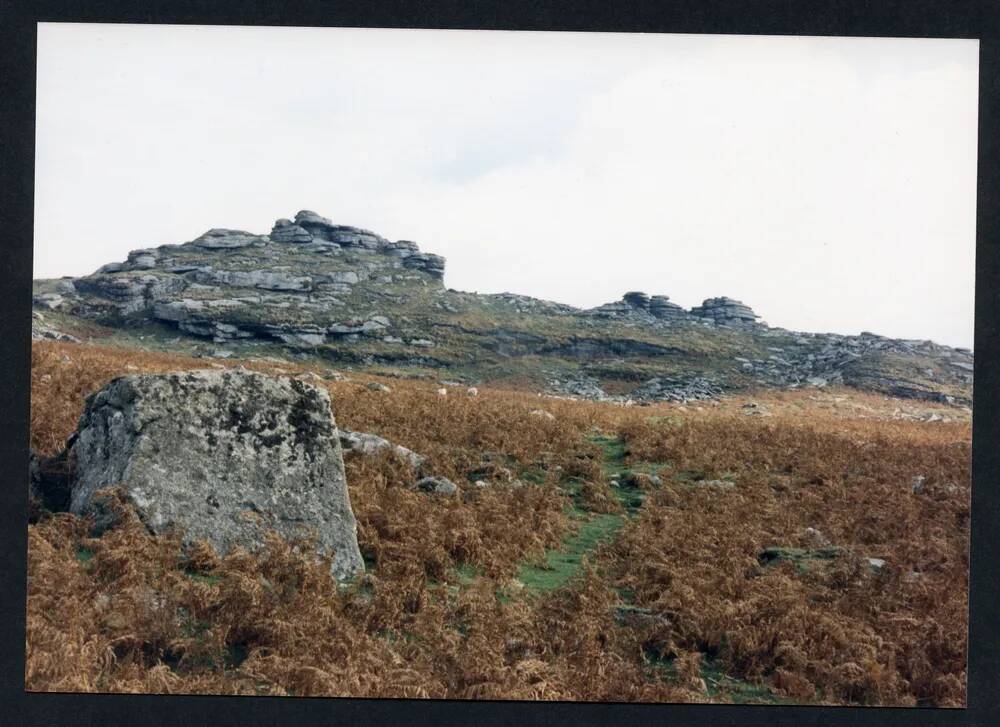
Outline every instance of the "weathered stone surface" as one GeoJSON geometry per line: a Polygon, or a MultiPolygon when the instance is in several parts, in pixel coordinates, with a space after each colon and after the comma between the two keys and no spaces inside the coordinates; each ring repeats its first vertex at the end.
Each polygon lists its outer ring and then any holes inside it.
{"type": "Polygon", "coordinates": [[[206,538],[223,553],[239,545],[253,550],[261,544],[261,529],[272,529],[286,537],[312,532],[322,552],[333,552],[333,572],[342,579],[364,570],[357,543],[355,518],[350,507],[339,441],[327,391],[293,379],[270,377],[246,371],[214,370],[158,375],[134,375],[116,379],[87,399],[84,413],[70,442],[69,457],[75,464],[70,510],[81,515],[99,507],[93,495],[99,489],[119,484],[145,525],[156,534],[175,526],[182,528],[188,542],[206,538]]]}
{"type": "Polygon", "coordinates": [[[279,219],[276,222],[270,234],[270,239],[275,242],[286,243],[296,243],[303,244],[313,242],[313,236],[304,228],[287,219],[279,219]]]}
{"type": "Polygon", "coordinates": [[[188,244],[207,249],[226,249],[246,247],[256,243],[267,243],[267,237],[256,235],[247,231],[218,228],[212,228],[188,244]]]}
{"type": "Polygon", "coordinates": [[[265,270],[251,270],[247,271],[231,270],[217,270],[208,268],[194,271],[189,275],[197,282],[203,284],[250,288],[255,288],[278,291],[309,291],[313,286],[312,277],[265,270]]]}
{"type": "Polygon", "coordinates": [[[403,259],[403,267],[420,270],[428,274],[437,279],[443,279],[445,263],[445,258],[439,255],[427,253],[412,253],[403,259]]]}
{"type": "Polygon", "coordinates": [[[295,224],[308,232],[314,240],[326,241],[336,243],[346,248],[356,248],[372,250],[377,250],[387,242],[384,238],[368,230],[344,225],[336,225],[332,221],[309,210],[302,210],[295,215],[295,224]]]}

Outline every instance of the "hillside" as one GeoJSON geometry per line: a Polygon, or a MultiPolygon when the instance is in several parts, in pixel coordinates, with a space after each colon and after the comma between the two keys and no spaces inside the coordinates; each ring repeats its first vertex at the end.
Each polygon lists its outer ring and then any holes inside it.
{"type": "Polygon", "coordinates": [[[504,386],[595,399],[647,401],[700,399],[770,388],[844,386],[901,397],[964,405],[972,404],[972,352],[923,341],[894,340],[866,332],[856,336],[793,332],[763,324],[747,305],[725,297],[707,299],[702,305],[686,311],[663,296],[631,291],[620,300],[588,310],[514,294],[482,295],[445,288],[445,260],[408,241],[390,241],[370,231],[334,223],[310,211],[300,211],[293,220],[279,219],[268,234],[216,228],[189,242],[134,250],[124,262],[107,264],[86,277],[34,281],[34,337],[89,341],[202,356],[295,358],[390,375],[504,386]]]}
{"type": "Polygon", "coordinates": [[[971,416],[956,406],[883,397],[837,386],[824,390],[770,391],[706,402],[628,407],[486,387],[477,390],[356,373],[346,377],[321,364],[247,359],[219,361],[118,347],[42,341],[32,346],[31,447],[42,455],[56,455],[77,425],[87,397],[120,375],[199,369],[259,371],[325,388],[340,429],[377,433],[423,456],[425,470],[458,483],[451,494],[420,491],[405,456],[349,452],[343,457],[366,574],[347,588],[338,586],[327,565],[281,539],[268,538],[262,552],[217,554],[205,544],[183,549],[179,535],[153,535],[136,516],[96,533],[92,518],[42,513],[29,525],[26,686],[30,690],[479,699],[524,699],[962,706],[965,702],[971,416]]]}

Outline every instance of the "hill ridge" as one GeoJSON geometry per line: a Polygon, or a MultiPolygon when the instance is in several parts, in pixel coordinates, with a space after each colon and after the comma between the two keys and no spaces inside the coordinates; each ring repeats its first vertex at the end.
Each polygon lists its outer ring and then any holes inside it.
{"type": "Polygon", "coordinates": [[[468,382],[506,381],[557,394],[619,400],[677,400],[707,398],[756,388],[844,385],[891,395],[962,404],[971,403],[972,352],[927,341],[894,339],[865,332],[860,335],[795,332],[767,325],[746,303],[724,296],[708,298],[700,305],[686,310],[663,295],[628,290],[621,299],[587,309],[515,293],[473,294],[444,287],[445,257],[424,251],[412,240],[390,240],[370,230],[337,223],[310,210],[301,210],[292,218],[279,218],[267,234],[215,227],[189,242],[134,249],[123,262],[107,263],[88,276],[34,281],[35,338],[77,336],[97,324],[101,336],[223,355],[235,352],[321,358],[339,365],[388,368],[402,375],[446,375],[468,382]]]}

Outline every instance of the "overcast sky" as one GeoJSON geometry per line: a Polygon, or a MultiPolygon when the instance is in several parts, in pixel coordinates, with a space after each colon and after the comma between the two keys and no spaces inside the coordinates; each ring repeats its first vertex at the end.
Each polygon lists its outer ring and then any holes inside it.
{"type": "Polygon", "coordinates": [[[969,40],[887,39],[43,24],[39,26],[35,251],[35,278],[87,274],[133,249],[191,240],[213,226],[268,233],[274,220],[304,208],[447,256],[446,285],[466,291],[521,293],[586,307],[614,300],[630,289],[665,295],[686,308],[719,294],[744,300],[772,325],[807,331],[862,332],[972,346],[975,228],[978,42],[969,40]]]}

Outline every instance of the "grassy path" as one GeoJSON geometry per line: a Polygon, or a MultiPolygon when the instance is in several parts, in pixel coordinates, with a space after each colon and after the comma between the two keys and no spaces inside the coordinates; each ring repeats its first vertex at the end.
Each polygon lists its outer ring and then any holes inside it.
{"type": "MultiPolygon", "coordinates": [[[[601,543],[611,541],[626,521],[641,505],[641,501],[619,488],[613,488],[626,510],[626,514],[616,513],[593,513],[582,507],[575,499],[570,511],[570,517],[579,522],[577,532],[565,539],[559,548],[547,550],[544,565],[523,564],[519,570],[518,578],[526,588],[535,591],[546,591],[560,587],[570,580],[581,569],[584,558],[596,550],[601,543]]],[[[602,446],[604,453],[603,469],[607,475],[620,474],[625,470],[625,445],[616,437],[601,436],[591,439],[602,446]]]]}

